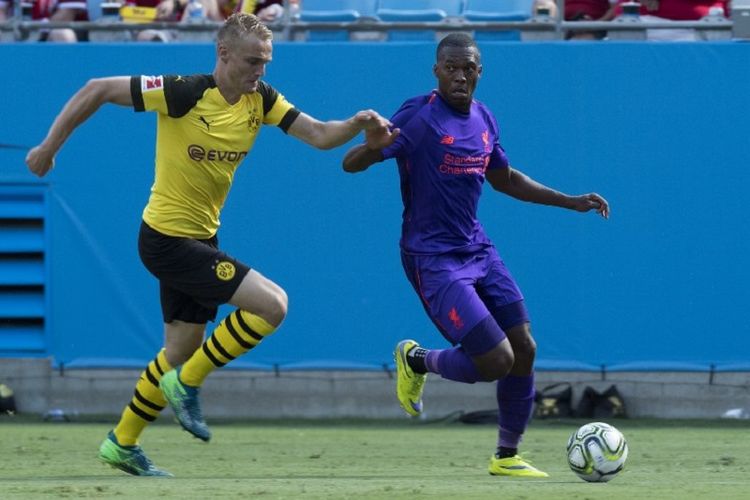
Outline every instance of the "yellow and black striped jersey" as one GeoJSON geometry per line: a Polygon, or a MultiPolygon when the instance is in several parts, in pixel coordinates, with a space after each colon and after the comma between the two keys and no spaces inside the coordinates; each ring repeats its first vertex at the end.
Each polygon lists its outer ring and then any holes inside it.
{"type": "Polygon", "coordinates": [[[177,76],[173,75],[151,76],[131,77],[131,92],[135,111],[153,111],[158,112],[155,166],[155,177],[148,203],[143,212],[143,219],[150,226],[166,235],[202,239],[208,239],[216,233],[220,224],[219,216],[230,188],[236,169],[252,147],[262,124],[276,125],[286,132],[300,112],[270,85],[261,81],[256,92],[243,95],[236,104],[229,105],[219,91],[212,75],[177,76]]]}

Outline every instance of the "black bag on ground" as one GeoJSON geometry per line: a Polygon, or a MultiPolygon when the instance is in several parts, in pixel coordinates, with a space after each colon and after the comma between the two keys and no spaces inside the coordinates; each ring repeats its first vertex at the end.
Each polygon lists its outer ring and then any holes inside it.
{"type": "Polygon", "coordinates": [[[627,417],[626,409],[624,400],[615,385],[611,385],[607,390],[600,394],[594,410],[594,418],[623,418],[627,417]]]}
{"type": "Polygon", "coordinates": [[[596,390],[589,386],[586,386],[580,398],[575,411],[575,416],[581,418],[593,418],[596,405],[597,405],[600,395],[596,390]]]}
{"type": "Polygon", "coordinates": [[[572,386],[567,381],[550,385],[536,392],[535,399],[534,417],[542,419],[547,418],[561,418],[570,417],[572,413],[571,400],[572,402],[572,386]]]}
{"type": "Polygon", "coordinates": [[[615,385],[612,385],[601,394],[590,386],[586,386],[576,408],[575,416],[581,418],[596,418],[600,419],[609,418],[623,418],[627,416],[624,400],[615,385]]]}
{"type": "Polygon", "coordinates": [[[16,406],[12,390],[4,384],[0,384],[0,415],[7,414],[14,414],[16,411],[16,406]]]}

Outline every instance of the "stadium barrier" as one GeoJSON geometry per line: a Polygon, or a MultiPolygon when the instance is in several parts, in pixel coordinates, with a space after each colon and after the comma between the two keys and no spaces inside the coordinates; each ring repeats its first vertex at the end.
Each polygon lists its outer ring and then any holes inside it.
{"type": "MultiPolygon", "coordinates": [[[[612,40],[645,39],[646,30],[679,29],[696,30],[700,39],[706,40],[750,38],[750,0],[734,0],[732,7],[733,20],[720,16],[708,16],[698,21],[663,21],[641,20],[637,14],[625,14],[611,21],[566,21],[559,16],[535,15],[524,21],[475,21],[457,17],[449,17],[439,22],[390,22],[371,17],[364,17],[344,22],[313,22],[303,21],[296,15],[286,15],[277,22],[268,24],[279,40],[304,41],[307,33],[341,31],[352,35],[365,32],[375,34],[374,39],[386,40],[386,32],[400,31],[433,30],[441,34],[454,31],[485,32],[499,32],[520,31],[522,40],[563,40],[567,31],[608,31],[612,40]]],[[[221,23],[203,19],[198,22],[167,22],[157,21],[145,23],[124,22],[110,16],[103,16],[95,21],[55,22],[30,20],[28,3],[18,1],[14,15],[4,22],[0,22],[0,36],[9,35],[16,41],[28,40],[30,34],[51,29],[71,29],[98,32],[136,32],[144,30],[168,30],[181,33],[184,41],[190,41],[196,35],[203,35],[200,40],[206,40],[205,36],[215,33],[221,23]]],[[[564,0],[560,0],[560,12],[564,11],[564,0]]]]}

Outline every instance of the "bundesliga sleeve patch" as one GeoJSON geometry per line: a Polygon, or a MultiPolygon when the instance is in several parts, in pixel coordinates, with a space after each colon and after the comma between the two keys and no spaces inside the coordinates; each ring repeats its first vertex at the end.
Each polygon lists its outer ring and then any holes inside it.
{"type": "Polygon", "coordinates": [[[141,89],[142,93],[157,90],[163,89],[164,83],[162,76],[142,76],[141,81],[141,89]]]}

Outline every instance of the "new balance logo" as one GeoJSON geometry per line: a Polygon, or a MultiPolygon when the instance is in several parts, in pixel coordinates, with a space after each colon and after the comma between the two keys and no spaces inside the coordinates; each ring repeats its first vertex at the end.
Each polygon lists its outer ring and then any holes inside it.
{"type": "Polygon", "coordinates": [[[453,136],[447,135],[445,136],[443,136],[440,142],[440,144],[450,145],[454,144],[455,139],[454,138],[453,136]]]}

